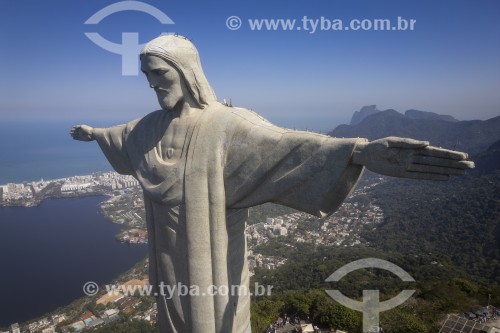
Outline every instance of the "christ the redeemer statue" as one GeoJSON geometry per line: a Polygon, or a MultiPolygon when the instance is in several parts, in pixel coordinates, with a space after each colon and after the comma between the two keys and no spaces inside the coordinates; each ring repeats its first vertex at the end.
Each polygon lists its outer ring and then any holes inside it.
{"type": "Polygon", "coordinates": [[[250,298],[248,294],[205,292],[223,287],[241,286],[248,289],[249,279],[245,225],[249,207],[271,202],[287,206],[318,216],[332,214],[353,189],[364,168],[389,176],[445,181],[451,175],[461,175],[474,166],[464,153],[429,146],[429,142],[393,137],[368,142],[365,138],[341,139],[313,133],[289,130],[275,126],[252,111],[219,103],[203,72],[196,48],[188,39],[175,35],[163,35],[149,42],[140,53],[141,67],[151,87],[155,90],[161,109],[129,123],[109,128],[95,128],[85,125],[77,125],[70,131],[74,139],[84,141],[96,140],[114,169],[119,173],[134,176],[141,184],[144,194],[149,243],[149,278],[157,293],[158,317],[162,333],[250,332],[250,298]],[[159,290],[158,286],[180,286],[196,286],[200,295],[170,295],[159,290]]]}

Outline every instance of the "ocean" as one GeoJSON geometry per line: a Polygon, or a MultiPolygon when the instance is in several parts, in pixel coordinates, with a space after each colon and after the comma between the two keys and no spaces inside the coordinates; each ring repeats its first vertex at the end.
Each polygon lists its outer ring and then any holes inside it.
{"type": "Polygon", "coordinates": [[[96,142],[81,142],[73,140],[68,134],[73,124],[68,122],[42,123],[27,122],[23,123],[13,122],[1,122],[0,127],[0,185],[12,182],[16,183],[44,179],[54,179],[76,175],[84,175],[99,171],[107,171],[112,170],[96,142]]]}

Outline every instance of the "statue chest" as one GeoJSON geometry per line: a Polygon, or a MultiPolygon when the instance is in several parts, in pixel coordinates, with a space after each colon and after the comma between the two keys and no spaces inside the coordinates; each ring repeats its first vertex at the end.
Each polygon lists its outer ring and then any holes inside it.
{"type": "Polygon", "coordinates": [[[186,146],[186,140],[188,140],[187,136],[190,124],[188,119],[183,119],[175,118],[170,122],[166,128],[164,133],[161,139],[156,146],[157,154],[159,158],[166,162],[173,163],[177,163],[181,157],[183,150],[186,146]]]}
{"type": "Polygon", "coordinates": [[[171,206],[180,204],[183,194],[183,187],[186,158],[191,137],[193,127],[196,121],[191,117],[183,117],[181,118],[166,119],[162,126],[157,127],[157,140],[146,155],[141,164],[140,180],[146,195],[156,202],[161,202],[167,206],[171,206]]]}

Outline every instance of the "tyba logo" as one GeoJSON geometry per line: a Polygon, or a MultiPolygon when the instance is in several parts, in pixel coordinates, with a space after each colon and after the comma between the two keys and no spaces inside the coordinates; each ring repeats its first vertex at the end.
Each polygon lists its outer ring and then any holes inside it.
{"type": "MultiPolygon", "coordinates": [[[[379,290],[363,290],[363,301],[358,301],[348,298],[338,290],[326,290],[327,294],[339,303],[349,308],[363,313],[363,332],[369,332],[373,330],[379,331],[379,313],[399,306],[411,297],[415,290],[404,290],[392,299],[380,302],[379,294],[379,290]]],[[[391,272],[397,276],[403,281],[408,282],[416,282],[408,273],[398,266],[390,262],[375,258],[367,258],[354,261],[340,268],[327,278],[325,282],[337,282],[346,275],[353,271],[365,268],[377,268],[386,270],[391,272]]]]}
{"type": "MultiPolygon", "coordinates": [[[[93,42],[100,47],[112,53],[118,54],[122,56],[122,75],[127,76],[138,76],[138,71],[137,55],[144,44],[139,44],[139,32],[122,32],[122,44],[113,43],[104,38],[97,32],[86,32],[85,35],[93,42]]],[[[103,8],[91,16],[84,24],[89,25],[94,25],[98,24],[105,18],[113,14],[124,11],[137,11],[146,13],[158,20],[162,24],[174,24],[174,22],[164,13],[155,7],[146,3],[130,0],[115,3],[103,8]]]]}

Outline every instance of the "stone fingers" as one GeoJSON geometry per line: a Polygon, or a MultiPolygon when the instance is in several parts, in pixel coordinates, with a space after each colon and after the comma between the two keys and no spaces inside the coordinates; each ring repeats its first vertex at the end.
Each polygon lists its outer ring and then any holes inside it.
{"type": "Polygon", "coordinates": [[[411,164],[407,166],[406,170],[408,171],[420,173],[426,173],[444,175],[455,175],[460,176],[465,174],[466,173],[465,169],[460,169],[433,165],[411,164]]]}
{"type": "Polygon", "coordinates": [[[70,131],[69,134],[73,136],[79,133],[80,132],[79,130],[81,129],[81,125],[75,125],[77,126],[73,126],[70,131]]]}
{"type": "Polygon", "coordinates": [[[423,165],[429,165],[445,167],[459,169],[470,169],[474,168],[474,162],[468,161],[445,158],[429,156],[415,155],[412,159],[412,163],[423,165]]]}
{"type": "Polygon", "coordinates": [[[466,160],[469,156],[465,153],[451,150],[430,146],[429,146],[419,150],[417,154],[421,156],[426,156],[450,159],[462,161],[460,160],[466,160]]]}

